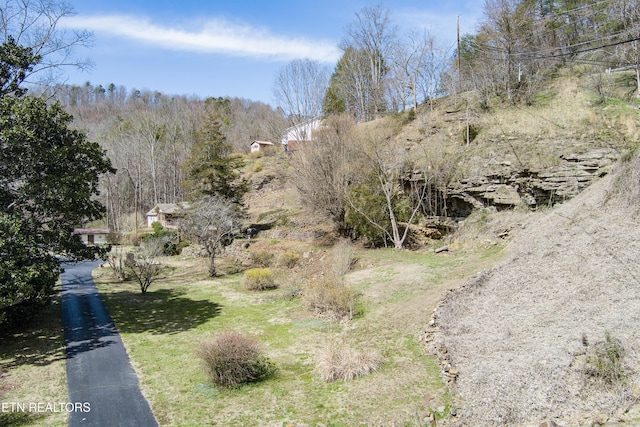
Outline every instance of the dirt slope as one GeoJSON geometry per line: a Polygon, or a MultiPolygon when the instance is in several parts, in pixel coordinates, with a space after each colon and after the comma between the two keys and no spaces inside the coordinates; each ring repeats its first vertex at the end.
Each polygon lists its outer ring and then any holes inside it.
{"type": "Polygon", "coordinates": [[[498,266],[469,281],[463,288],[450,292],[436,313],[434,345],[440,351],[446,346],[452,367],[458,375],[454,388],[459,397],[457,415],[453,420],[454,425],[490,426],[495,425],[539,425],[544,419],[552,419],[560,425],[594,425],[592,421],[627,421],[626,425],[634,425],[628,410],[638,398],[640,381],[640,232],[639,221],[634,208],[609,195],[614,177],[609,176],[599,181],[573,200],[545,212],[533,214],[513,241],[510,256],[498,266]],[[587,355],[607,333],[621,343],[625,351],[624,363],[625,381],[611,385],[588,374],[587,355]]]}

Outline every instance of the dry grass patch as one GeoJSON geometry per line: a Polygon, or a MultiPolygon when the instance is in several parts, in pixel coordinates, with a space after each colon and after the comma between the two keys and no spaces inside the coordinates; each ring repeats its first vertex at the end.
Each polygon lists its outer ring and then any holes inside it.
{"type": "Polygon", "coordinates": [[[327,382],[340,381],[349,381],[361,376],[367,375],[376,371],[384,364],[384,359],[378,351],[371,349],[366,349],[358,350],[347,346],[332,344],[323,351],[318,357],[316,370],[323,381],[327,382]]]}

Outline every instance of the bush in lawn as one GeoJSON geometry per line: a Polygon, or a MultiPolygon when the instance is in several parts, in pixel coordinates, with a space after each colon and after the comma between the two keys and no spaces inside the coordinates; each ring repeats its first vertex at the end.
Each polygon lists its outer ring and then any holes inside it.
{"type": "Polygon", "coordinates": [[[273,289],[277,288],[275,281],[274,276],[270,268],[253,268],[245,271],[243,280],[245,287],[249,290],[259,291],[273,289]]]}
{"type": "Polygon", "coordinates": [[[255,339],[236,332],[226,332],[214,339],[201,343],[196,350],[196,355],[202,360],[208,375],[215,384],[222,387],[236,387],[242,384],[258,382],[274,375],[277,369],[274,363],[267,357],[263,353],[259,342],[255,339]]]}
{"type": "Polygon", "coordinates": [[[300,254],[296,252],[291,251],[287,251],[280,254],[278,261],[278,265],[282,267],[291,268],[295,267],[298,262],[300,258],[300,254]]]}
{"type": "Polygon", "coordinates": [[[266,251],[254,251],[256,252],[251,252],[250,256],[252,265],[259,267],[267,267],[271,266],[274,256],[272,252],[266,251]]]}
{"type": "Polygon", "coordinates": [[[309,308],[317,314],[335,316],[340,318],[344,317],[353,318],[355,309],[355,305],[359,295],[348,286],[342,278],[331,274],[310,282],[303,290],[303,298],[309,308]]]}
{"type": "Polygon", "coordinates": [[[377,371],[383,363],[383,358],[378,352],[370,349],[362,350],[358,350],[342,345],[330,345],[319,355],[316,368],[322,380],[326,382],[340,381],[348,381],[361,376],[377,371]]]}

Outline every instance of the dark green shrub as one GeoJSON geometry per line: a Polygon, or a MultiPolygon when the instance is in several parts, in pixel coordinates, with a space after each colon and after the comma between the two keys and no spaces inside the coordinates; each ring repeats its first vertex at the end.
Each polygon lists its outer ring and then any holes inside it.
{"type": "Polygon", "coordinates": [[[227,332],[212,340],[203,342],[196,350],[196,354],[203,362],[208,375],[215,384],[222,387],[235,387],[247,383],[259,382],[272,376],[278,371],[275,364],[263,354],[259,342],[255,339],[236,332],[227,332]]]}

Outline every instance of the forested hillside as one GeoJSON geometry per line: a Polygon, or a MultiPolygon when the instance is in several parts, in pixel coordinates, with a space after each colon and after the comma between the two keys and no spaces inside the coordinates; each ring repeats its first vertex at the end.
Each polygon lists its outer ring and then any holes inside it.
{"type": "MultiPolygon", "coordinates": [[[[461,194],[461,203],[446,202],[455,180],[470,178],[469,173],[442,163],[444,153],[450,164],[461,161],[456,144],[476,140],[492,111],[510,106],[516,109],[543,105],[553,96],[554,80],[571,75],[581,78],[598,103],[612,98],[631,100],[637,89],[638,40],[635,34],[640,22],[635,2],[616,0],[595,2],[579,1],[495,1],[485,2],[485,15],[476,32],[460,36],[459,49],[443,47],[435,34],[397,27],[389,10],[381,5],[360,9],[346,30],[341,45],[344,53],[329,77],[327,70],[310,60],[294,60],[273,79],[277,108],[264,103],[234,98],[201,99],[127,88],[113,84],[73,86],[61,85],[38,89],[52,100],[59,100],[74,117],[74,127],[87,131],[90,138],[102,144],[118,173],[103,177],[101,199],[107,208],[106,224],[114,231],[130,231],[134,226],[134,210],[140,215],[158,203],[172,203],[187,200],[194,190],[194,176],[188,171],[193,148],[212,135],[204,136],[204,128],[214,122],[220,134],[205,143],[224,146],[222,157],[247,153],[252,140],[280,141],[285,128],[319,116],[325,117],[324,131],[318,138],[329,152],[336,153],[335,146],[348,147],[346,157],[372,158],[394,176],[385,176],[386,185],[371,187],[373,176],[337,176],[321,198],[301,181],[301,197],[308,207],[325,211],[340,233],[348,236],[365,235],[372,242],[402,246],[403,231],[387,219],[373,218],[365,212],[374,200],[385,205],[388,216],[414,221],[419,209],[425,215],[459,216],[474,207],[474,201],[461,194]],[[423,133],[409,136],[420,153],[410,162],[398,159],[403,145],[390,144],[416,116],[422,125],[412,127],[423,133]],[[345,130],[384,117],[395,117],[393,123],[379,126],[365,136],[346,136],[345,130]],[[444,110],[456,124],[455,135],[440,133],[438,114],[444,110]],[[430,193],[430,201],[417,209],[415,201],[430,193]],[[352,224],[343,223],[347,209],[353,211],[352,224]],[[423,146],[430,140],[439,140],[438,148],[423,146]],[[429,185],[411,189],[411,183],[420,181],[429,185]],[[356,189],[361,198],[344,197],[356,189]],[[350,185],[331,190],[341,181],[350,185]],[[414,171],[422,171],[403,184],[414,171]]],[[[521,144],[517,147],[501,147],[512,163],[529,155],[521,144]]],[[[307,152],[301,166],[317,164],[318,153],[307,152]]],[[[531,197],[554,197],[547,188],[530,190],[531,197]]],[[[519,169],[537,169],[546,159],[534,158],[519,169]]],[[[573,139],[562,138],[568,152],[573,139]]],[[[375,165],[364,163],[359,166],[375,171],[375,165]]],[[[509,198],[492,198],[510,206],[509,198]]],[[[556,124],[551,130],[557,134],[563,124],[556,124]]],[[[546,129],[547,122],[532,125],[546,129]]]]}
{"type": "Polygon", "coordinates": [[[224,145],[225,153],[247,153],[252,140],[265,140],[278,141],[285,127],[284,117],[275,109],[264,103],[236,98],[230,99],[200,99],[193,97],[166,95],[157,92],[133,90],[128,91],[123,87],[108,86],[106,90],[101,86],[93,86],[89,83],[81,87],[59,86],[53,89],[54,99],[59,100],[74,117],[73,127],[86,132],[90,140],[97,141],[105,149],[117,173],[103,176],[101,187],[101,200],[108,209],[104,224],[114,231],[132,231],[134,227],[133,212],[138,211],[138,221],[143,221],[142,214],[160,203],[175,203],[187,200],[189,188],[189,175],[187,163],[195,146],[203,142],[205,127],[212,122],[219,126],[220,133],[217,140],[206,142],[224,145]]]}

